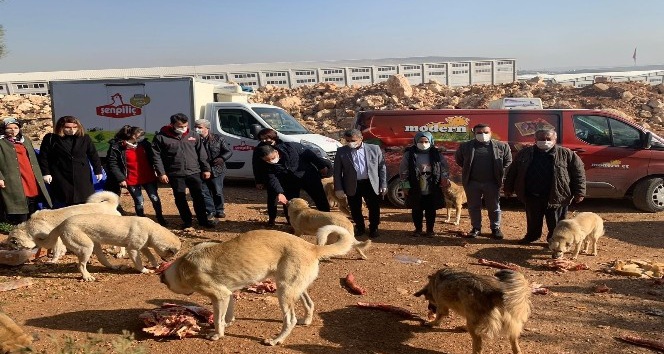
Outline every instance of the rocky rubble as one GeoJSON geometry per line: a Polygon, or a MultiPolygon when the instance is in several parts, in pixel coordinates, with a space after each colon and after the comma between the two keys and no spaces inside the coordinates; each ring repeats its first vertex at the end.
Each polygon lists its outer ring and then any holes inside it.
{"type": "MultiPolygon", "coordinates": [[[[338,86],[333,83],[321,83],[311,86],[303,86],[291,89],[268,85],[260,89],[250,98],[251,102],[272,104],[284,108],[312,131],[336,138],[342,130],[351,127],[355,114],[362,110],[395,109],[454,109],[487,108],[489,102],[502,97],[540,97],[545,108],[581,108],[609,110],[628,118],[660,134],[664,132],[664,84],[653,86],[638,82],[615,83],[599,81],[582,89],[545,82],[537,77],[526,81],[497,85],[478,85],[459,87],[450,87],[434,81],[414,86],[409,85],[407,79],[401,75],[395,75],[385,82],[368,86],[338,86]]],[[[12,95],[0,96],[0,116],[13,115],[27,120],[25,131],[33,140],[40,140],[44,134],[52,129],[49,97],[38,96],[23,97],[12,95]]]]}

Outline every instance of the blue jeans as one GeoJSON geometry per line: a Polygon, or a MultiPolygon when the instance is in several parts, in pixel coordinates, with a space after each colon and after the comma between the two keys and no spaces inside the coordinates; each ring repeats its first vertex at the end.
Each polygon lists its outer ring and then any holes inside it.
{"type": "Polygon", "coordinates": [[[225,172],[206,180],[203,180],[203,184],[202,188],[205,202],[206,213],[209,215],[219,214],[224,212],[224,206],[223,185],[225,176],[225,172]]]}
{"type": "Polygon", "coordinates": [[[137,216],[145,216],[144,211],[144,205],[142,193],[143,187],[151,201],[157,217],[162,218],[163,216],[162,207],[160,199],[158,195],[158,187],[156,182],[147,184],[132,186],[127,186],[127,188],[134,201],[135,209],[137,216]]]}

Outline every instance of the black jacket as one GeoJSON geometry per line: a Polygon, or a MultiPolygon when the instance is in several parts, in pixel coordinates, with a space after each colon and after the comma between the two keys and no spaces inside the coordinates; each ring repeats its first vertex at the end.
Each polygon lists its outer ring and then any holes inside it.
{"type": "Polygon", "coordinates": [[[305,178],[321,178],[319,171],[324,168],[332,168],[331,162],[316,155],[312,150],[308,149],[302,144],[294,142],[287,142],[277,141],[273,147],[279,151],[280,161],[277,165],[270,164],[264,162],[267,174],[266,179],[268,185],[268,189],[280,194],[285,193],[280,181],[290,177],[295,177],[296,179],[305,178]]]}
{"type": "MultiPolygon", "coordinates": [[[[509,144],[491,139],[491,145],[493,149],[493,160],[494,180],[499,187],[500,185],[501,187],[505,172],[512,162],[512,156],[509,144]]],[[[474,147],[475,141],[474,139],[460,144],[455,154],[455,159],[457,164],[462,167],[462,183],[464,187],[467,187],[470,179],[470,173],[472,169],[472,165],[474,156],[474,147]]]]}
{"type": "MultiPolygon", "coordinates": [[[[107,179],[106,183],[119,183],[123,181],[127,178],[128,170],[127,172],[126,148],[121,140],[111,139],[109,142],[109,148],[106,157],[106,167],[107,179]]],[[[143,140],[137,144],[141,146],[145,149],[149,161],[153,162],[153,151],[150,142],[147,140],[143,140]]]]}
{"type": "MultiPolygon", "coordinates": [[[[429,156],[431,167],[431,174],[429,178],[430,194],[433,198],[435,208],[439,209],[445,206],[444,198],[440,184],[442,179],[447,179],[449,174],[449,168],[446,159],[443,158],[440,153],[434,146],[429,149],[429,156]]],[[[408,180],[410,187],[408,195],[406,199],[406,206],[409,208],[416,208],[420,206],[421,192],[419,180],[422,172],[416,166],[416,146],[410,146],[405,151],[404,157],[408,162],[408,180]]]]}
{"type": "Polygon", "coordinates": [[[210,166],[207,160],[207,154],[200,137],[197,133],[189,130],[183,135],[176,134],[171,125],[168,125],[163,127],[153,140],[152,145],[154,164],[154,168],[158,176],[166,175],[176,177],[182,177],[204,172],[210,172],[210,166]]]}
{"type": "Polygon", "coordinates": [[[94,174],[102,174],[102,163],[91,139],[88,135],[69,137],[61,137],[56,134],[50,133],[45,135],[40,147],[39,164],[43,175],[51,175],[53,180],[50,186],[51,195],[54,200],[69,205],[85,203],[88,197],[94,193],[94,189],[89,164],[92,164],[94,174]],[[73,139],[70,150],[64,139],[73,139]]]}
{"type": "Polygon", "coordinates": [[[226,169],[225,162],[230,159],[233,153],[225,139],[220,134],[210,133],[207,138],[201,138],[203,142],[208,158],[207,160],[211,167],[212,177],[216,177],[224,173],[226,169]]]}

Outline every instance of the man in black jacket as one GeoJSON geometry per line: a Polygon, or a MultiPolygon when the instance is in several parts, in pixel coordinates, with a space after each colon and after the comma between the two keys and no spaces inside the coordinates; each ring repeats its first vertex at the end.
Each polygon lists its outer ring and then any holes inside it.
{"type": "Polygon", "coordinates": [[[195,120],[195,131],[200,135],[208,157],[207,160],[211,167],[211,178],[203,181],[203,188],[204,196],[208,217],[213,216],[217,218],[225,218],[224,203],[223,186],[226,168],[225,162],[232,156],[232,151],[224,138],[219,134],[210,132],[210,121],[203,119],[195,120]]]}
{"type": "Polygon", "coordinates": [[[189,118],[184,114],[179,113],[170,117],[170,125],[164,126],[154,138],[152,144],[155,171],[157,172],[160,182],[170,184],[174,194],[175,202],[183,222],[184,229],[192,226],[192,215],[186,199],[186,189],[188,188],[193,201],[194,209],[199,225],[203,227],[214,227],[213,223],[208,221],[203,196],[201,175],[204,180],[211,178],[210,166],[207,160],[207,154],[199,135],[189,130],[188,125],[189,118]]]}
{"type": "Polygon", "coordinates": [[[256,148],[256,156],[266,163],[266,178],[268,193],[276,196],[275,202],[285,205],[289,199],[300,197],[300,190],[304,189],[313,200],[318,210],[325,211],[331,211],[321,180],[321,175],[326,175],[332,166],[330,161],[320,157],[299,143],[291,142],[281,142],[280,144],[264,145],[256,148]]]}

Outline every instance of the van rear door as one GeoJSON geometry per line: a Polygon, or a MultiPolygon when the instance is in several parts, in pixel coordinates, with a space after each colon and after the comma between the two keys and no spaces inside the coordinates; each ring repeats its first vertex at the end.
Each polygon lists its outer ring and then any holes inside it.
{"type": "Polygon", "coordinates": [[[644,132],[634,126],[623,121],[597,112],[587,112],[569,112],[565,120],[563,136],[563,145],[575,151],[581,158],[585,165],[588,195],[592,197],[601,197],[618,198],[623,197],[629,188],[640,178],[647,175],[648,166],[653,152],[641,148],[644,136],[644,132]]]}

